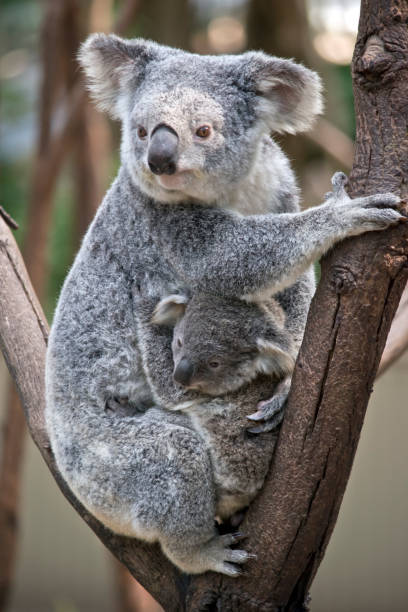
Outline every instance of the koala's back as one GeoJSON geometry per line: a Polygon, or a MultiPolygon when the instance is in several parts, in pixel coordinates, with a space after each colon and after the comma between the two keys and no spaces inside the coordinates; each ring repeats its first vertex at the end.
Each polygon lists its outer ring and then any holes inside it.
{"type": "Polygon", "coordinates": [[[253,382],[237,391],[203,404],[196,405],[188,411],[195,429],[203,439],[210,453],[216,489],[217,516],[225,520],[235,512],[248,505],[262,488],[271,461],[277,438],[277,434],[273,432],[262,433],[255,436],[249,433],[247,429],[250,423],[247,418],[258,401],[270,397],[276,383],[268,376],[260,376],[253,382]]]}

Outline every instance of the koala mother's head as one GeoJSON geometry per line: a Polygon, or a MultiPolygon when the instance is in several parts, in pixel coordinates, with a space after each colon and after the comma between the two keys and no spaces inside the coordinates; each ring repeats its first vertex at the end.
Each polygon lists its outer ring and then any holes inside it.
{"type": "Polygon", "coordinates": [[[234,56],[200,56],[141,39],[125,40],[113,35],[96,34],[89,37],[80,49],[79,60],[87,76],[90,90],[99,106],[123,124],[122,161],[139,188],[154,199],[164,202],[178,202],[192,200],[213,203],[250,173],[262,137],[272,131],[293,133],[307,129],[321,109],[320,80],[315,73],[291,61],[269,56],[261,52],[250,52],[234,56]]]}

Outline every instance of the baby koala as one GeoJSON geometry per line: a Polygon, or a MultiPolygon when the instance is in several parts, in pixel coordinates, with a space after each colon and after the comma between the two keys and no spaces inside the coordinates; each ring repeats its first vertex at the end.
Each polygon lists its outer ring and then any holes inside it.
{"type": "Polygon", "coordinates": [[[152,320],[154,324],[174,326],[172,348],[174,363],[173,379],[185,388],[198,391],[211,396],[219,396],[238,389],[261,374],[273,376],[279,380],[292,373],[296,356],[291,336],[285,328],[285,313],[276,300],[272,298],[261,303],[250,303],[239,299],[225,298],[209,294],[198,294],[191,298],[178,294],[165,297],[156,306],[152,320]]]}
{"type": "MultiPolygon", "coordinates": [[[[180,404],[179,409],[190,416],[194,428],[204,441],[209,451],[213,467],[217,502],[215,512],[222,521],[248,505],[262,487],[271,459],[277,436],[273,433],[262,433],[255,437],[248,434],[247,416],[260,397],[268,398],[282,379],[291,377],[296,355],[291,336],[285,328],[285,314],[277,301],[272,298],[260,304],[206,294],[197,294],[190,298],[183,295],[169,295],[156,305],[152,320],[154,324],[174,327],[172,346],[174,364],[173,379],[185,388],[198,391],[204,395],[202,400],[180,404]],[[208,396],[223,396],[209,400],[208,396]]],[[[275,427],[280,424],[283,416],[282,403],[272,421],[275,427]]]]}

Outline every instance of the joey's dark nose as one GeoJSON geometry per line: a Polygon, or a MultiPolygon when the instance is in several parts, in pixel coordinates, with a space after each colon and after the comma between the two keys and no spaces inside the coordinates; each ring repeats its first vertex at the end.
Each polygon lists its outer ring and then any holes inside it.
{"type": "Polygon", "coordinates": [[[188,358],[184,357],[179,361],[174,371],[173,376],[174,380],[182,385],[186,386],[190,381],[194,371],[194,365],[188,358]]]}
{"type": "Polygon", "coordinates": [[[178,141],[178,137],[175,131],[171,128],[163,124],[156,127],[152,134],[148,151],[148,163],[151,171],[157,175],[164,174],[170,175],[175,173],[176,169],[176,160],[178,141]]]}

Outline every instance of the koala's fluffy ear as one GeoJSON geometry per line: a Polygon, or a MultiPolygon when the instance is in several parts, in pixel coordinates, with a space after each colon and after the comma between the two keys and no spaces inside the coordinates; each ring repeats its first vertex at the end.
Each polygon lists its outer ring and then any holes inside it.
{"type": "Polygon", "coordinates": [[[251,59],[252,77],[255,81],[255,85],[259,98],[259,113],[271,130],[279,133],[283,132],[294,133],[306,130],[310,128],[316,116],[322,112],[323,106],[321,93],[322,85],[319,76],[314,72],[290,60],[269,56],[260,52],[253,52],[248,54],[251,59]]]}
{"type": "Polygon", "coordinates": [[[136,87],[144,72],[144,68],[147,63],[157,57],[159,47],[155,43],[141,39],[125,40],[113,34],[92,34],[81,46],[78,56],[78,60],[86,75],[88,87],[92,96],[100,109],[109,112],[112,117],[118,119],[122,116],[121,110],[127,90],[127,86],[134,82],[136,87]]]}
{"type": "Polygon", "coordinates": [[[153,324],[173,326],[183,316],[189,299],[186,295],[175,294],[163,298],[155,307],[151,321],[153,324]]]}
{"type": "Polygon", "coordinates": [[[257,346],[259,353],[256,358],[255,367],[259,372],[271,375],[274,374],[280,377],[284,377],[292,372],[294,367],[295,361],[294,357],[289,352],[282,350],[279,346],[272,342],[260,338],[257,341],[257,346]]]}

